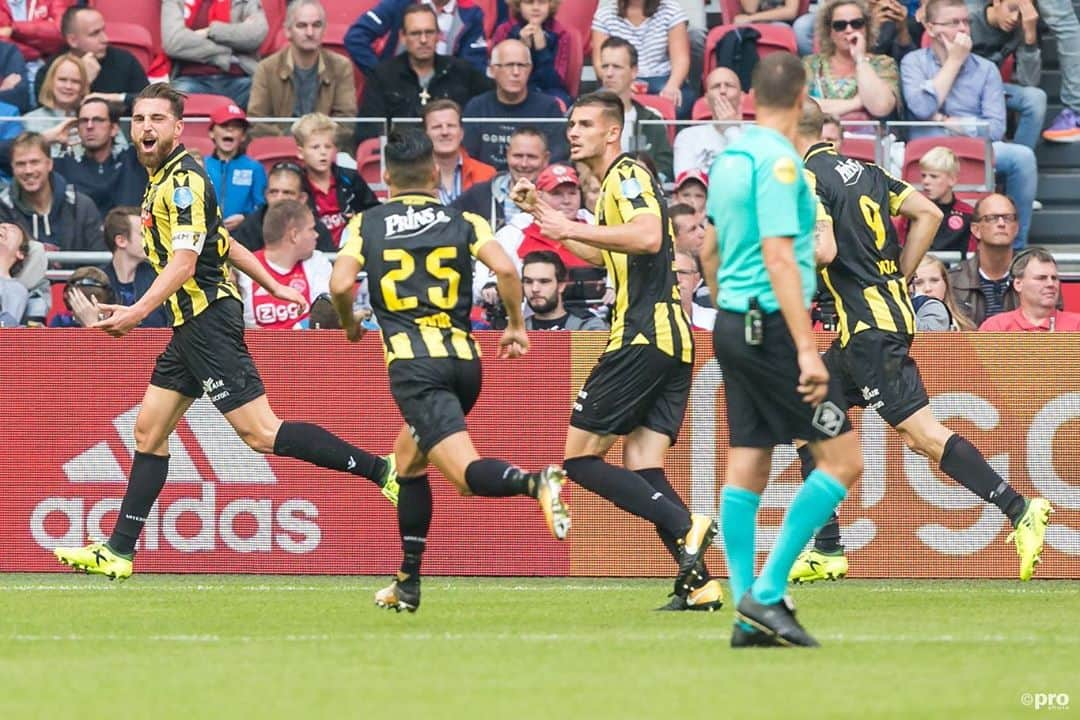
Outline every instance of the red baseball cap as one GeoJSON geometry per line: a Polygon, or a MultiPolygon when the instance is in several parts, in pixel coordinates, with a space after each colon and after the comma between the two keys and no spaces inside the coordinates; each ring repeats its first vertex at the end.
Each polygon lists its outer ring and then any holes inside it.
{"type": "Polygon", "coordinates": [[[535,184],[537,189],[543,191],[551,191],[560,185],[568,183],[580,188],[580,181],[574,168],[567,165],[557,164],[553,164],[544,169],[539,175],[535,184]]]}
{"type": "Polygon", "coordinates": [[[244,122],[247,126],[249,123],[245,111],[236,104],[231,103],[226,105],[223,105],[213,111],[210,116],[210,126],[221,125],[229,122],[238,120],[244,122]]]}
{"type": "Polygon", "coordinates": [[[677,190],[688,181],[696,181],[700,183],[707,189],[708,187],[708,177],[701,169],[693,168],[679,173],[676,179],[675,188],[677,190]]]}

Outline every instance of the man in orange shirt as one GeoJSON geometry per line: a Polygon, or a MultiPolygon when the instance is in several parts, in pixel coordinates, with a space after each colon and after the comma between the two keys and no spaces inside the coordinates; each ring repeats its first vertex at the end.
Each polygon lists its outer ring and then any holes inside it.
{"type": "Polygon", "coordinates": [[[1015,256],[1010,273],[1019,304],[1017,309],[995,315],[985,320],[979,328],[980,331],[995,332],[1069,332],[1080,331],[1080,314],[1058,310],[1057,305],[1060,292],[1060,280],[1057,269],[1057,264],[1052,254],[1041,248],[1031,248],[1015,256]]]}
{"type": "Polygon", "coordinates": [[[488,181],[496,175],[496,168],[471,157],[462,147],[464,132],[462,124],[462,110],[458,103],[450,99],[438,99],[425,105],[422,116],[425,132],[433,143],[435,160],[440,174],[438,189],[440,201],[447,206],[463,192],[477,183],[488,181]]]}

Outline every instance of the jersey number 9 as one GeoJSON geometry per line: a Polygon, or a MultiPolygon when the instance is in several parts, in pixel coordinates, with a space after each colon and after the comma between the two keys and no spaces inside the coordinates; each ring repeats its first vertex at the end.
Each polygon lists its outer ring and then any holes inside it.
{"type": "MultiPolygon", "coordinates": [[[[457,305],[461,276],[455,268],[442,264],[457,260],[458,248],[452,246],[436,247],[429,251],[426,257],[425,266],[427,273],[433,280],[446,282],[445,290],[441,283],[427,286],[427,297],[431,304],[442,310],[451,310],[457,305]]],[[[385,248],[383,252],[383,262],[398,264],[397,268],[387,271],[380,280],[380,285],[387,310],[398,312],[410,310],[419,307],[419,298],[414,295],[401,295],[399,286],[413,276],[416,270],[415,258],[406,250],[401,248],[385,248]]]]}
{"type": "Polygon", "coordinates": [[[886,231],[883,218],[881,214],[881,205],[866,195],[861,195],[858,201],[864,220],[874,234],[876,249],[883,249],[886,239],[886,231]]]}

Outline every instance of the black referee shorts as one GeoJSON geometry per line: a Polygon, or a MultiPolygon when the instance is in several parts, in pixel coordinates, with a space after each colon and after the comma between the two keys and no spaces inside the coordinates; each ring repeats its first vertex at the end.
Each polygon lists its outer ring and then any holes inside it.
{"type": "Polygon", "coordinates": [[[467,429],[465,417],[475,405],[482,387],[482,367],[479,359],[464,360],[453,358],[396,359],[388,367],[391,393],[419,448],[425,455],[442,440],[451,435],[467,429]]]}
{"type": "Polygon", "coordinates": [[[827,398],[816,408],[804,402],[797,389],[800,372],[796,349],[780,312],[768,313],[764,319],[764,336],[762,345],[750,346],[745,343],[744,314],[718,310],[713,335],[714,353],[722,369],[731,447],[769,448],[799,439],[811,442],[836,437],[851,430],[841,383],[835,376],[831,376],[827,398]]]}
{"type": "Polygon", "coordinates": [[[649,345],[631,345],[602,355],[583,386],[573,407],[570,425],[598,435],[627,435],[638,427],[644,427],[669,437],[675,443],[685,414],[692,378],[692,366],[649,345]]]}
{"type": "Polygon", "coordinates": [[[158,357],[150,381],[151,385],[178,392],[188,397],[199,399],[205,392],[218,410],[224,414],[236,409],[265,394],[263,383],[245,343],[242,304],[232,297],[224,297],[212,303],[206,310],[173,330],[173,337],[165,349],[158,357]]]}
{"type": "Polygon", "coordinates": [[[830,374],[840,378],[845,396],[850,405],[874,409],[890,426],[895,427],[930,403],[916,363],[909,355],[910,337],[871,328],[854,334],[845,348],[840,346],[839,340],[835,341],[823,357],[830,374]]]}

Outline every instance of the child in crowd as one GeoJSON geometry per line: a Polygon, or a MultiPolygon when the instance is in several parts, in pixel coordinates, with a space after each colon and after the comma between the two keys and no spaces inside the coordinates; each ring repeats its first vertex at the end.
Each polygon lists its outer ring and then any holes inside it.
{"type": "Polygon", "coordinates": [[[217,199],[226,228],[231,231],[241,224],[246,215],[258,209],[263,203],[267,181],[265,171],[260,163],[244,154],[249,124],[244,110],[231,103],[216,109],[210,116],[210,137],[215,147],[212,155],[204,159],[204,166],[214,186],[217,199]]]}
{"type": "Polygon", "coordinates": [[[573,103],[567,88],[567,76],[570,59],[570,46],[573,41],[568,30],[554,18],[562,0],[508,0],[511,19],[495,28],[489,47],[494,47],[500,42],[509,38],[521,40],[530,49],[532,65],[529,81],[529,89],[559,98],[568,106],[573,103]]]}

